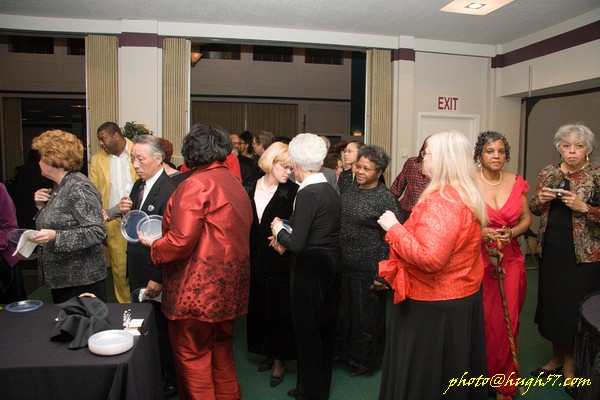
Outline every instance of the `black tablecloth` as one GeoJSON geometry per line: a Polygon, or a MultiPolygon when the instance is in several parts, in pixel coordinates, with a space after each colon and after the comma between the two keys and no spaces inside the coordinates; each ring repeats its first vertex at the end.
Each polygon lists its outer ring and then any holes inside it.
{"type": "Polygon", "coordinates": [[[574,352],[575,358],[575,376],[583,378],[591,379],[591,385],[579,386],[576,390],[576,400],[596,400],[600,399],[600,291],[589,296],[582,302],[579,319],[574,352]]]}
{"type": "Polygon", "coordinates": [[[68,350],[69,342],[49,341],[60,310],[56,305],[45,305],[36,310],[24,313],[0,312],[0,399],[80,399],[90,400],[123,399],[163,399],[158,346],[154,313],[151,304],[108,304],[110,325],[115,329],[123,329],[123,311],[131,310],[132,318],[144,320],[143,333],[134,338],[134,348],[124,353],[112,356],[101,356],[90,353],[87,347],[76,350],[68,350]]]}

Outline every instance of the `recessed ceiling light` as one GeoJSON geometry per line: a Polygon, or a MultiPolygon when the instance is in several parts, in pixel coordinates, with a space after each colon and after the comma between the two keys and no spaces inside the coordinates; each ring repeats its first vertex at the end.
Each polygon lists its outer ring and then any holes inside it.
{"type": "Polygon", "coordinates": [[[474,15],[486,15],[512,2],[514,0],[487,0],[484,2],[475,2],[472,0],[455,0],[440,9],[440,11],[454,13],[474,15]]]}
{"type": "Polygon", "coordinates": [[[466,8],[473,9],[479,9],[485,6],[487,4],[481,3],[471,3],[467,5],[466,8]]]}

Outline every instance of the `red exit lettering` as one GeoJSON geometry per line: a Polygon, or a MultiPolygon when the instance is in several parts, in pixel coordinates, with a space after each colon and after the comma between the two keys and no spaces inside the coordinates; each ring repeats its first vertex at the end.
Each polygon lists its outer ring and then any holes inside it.
{"type": "Polygon", "coordinates": [[[438,110],[449,110],[456,111],[457,109],[458,98],[456,97],[438,97],[437,106],[438,110]]]}

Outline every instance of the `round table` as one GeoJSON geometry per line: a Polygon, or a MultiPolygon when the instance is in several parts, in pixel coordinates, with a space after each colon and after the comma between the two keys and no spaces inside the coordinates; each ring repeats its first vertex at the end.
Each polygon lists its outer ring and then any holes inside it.
{"type": "Polygon", "coordinates": [[[581,378],[591,379],[592,385],[581,386],[576,389],[576,400],[596,400],[600,399],[600,292],[596,292],[587,296],[581,304],[574,350],[575,360],[575,376],[581,378]]]}

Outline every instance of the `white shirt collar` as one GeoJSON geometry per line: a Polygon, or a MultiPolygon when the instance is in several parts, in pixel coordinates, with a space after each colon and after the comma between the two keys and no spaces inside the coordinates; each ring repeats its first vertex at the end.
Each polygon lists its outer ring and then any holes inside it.
{"type": "Polygon", "coordinates": [[[327,181],[323,173],[320,172],[315,174],[310,175],[306,178],[303,181],[299,186],[298,191],[302,190],[304,188],[309,185],[319,183],[326,183],[327,181]]]}

